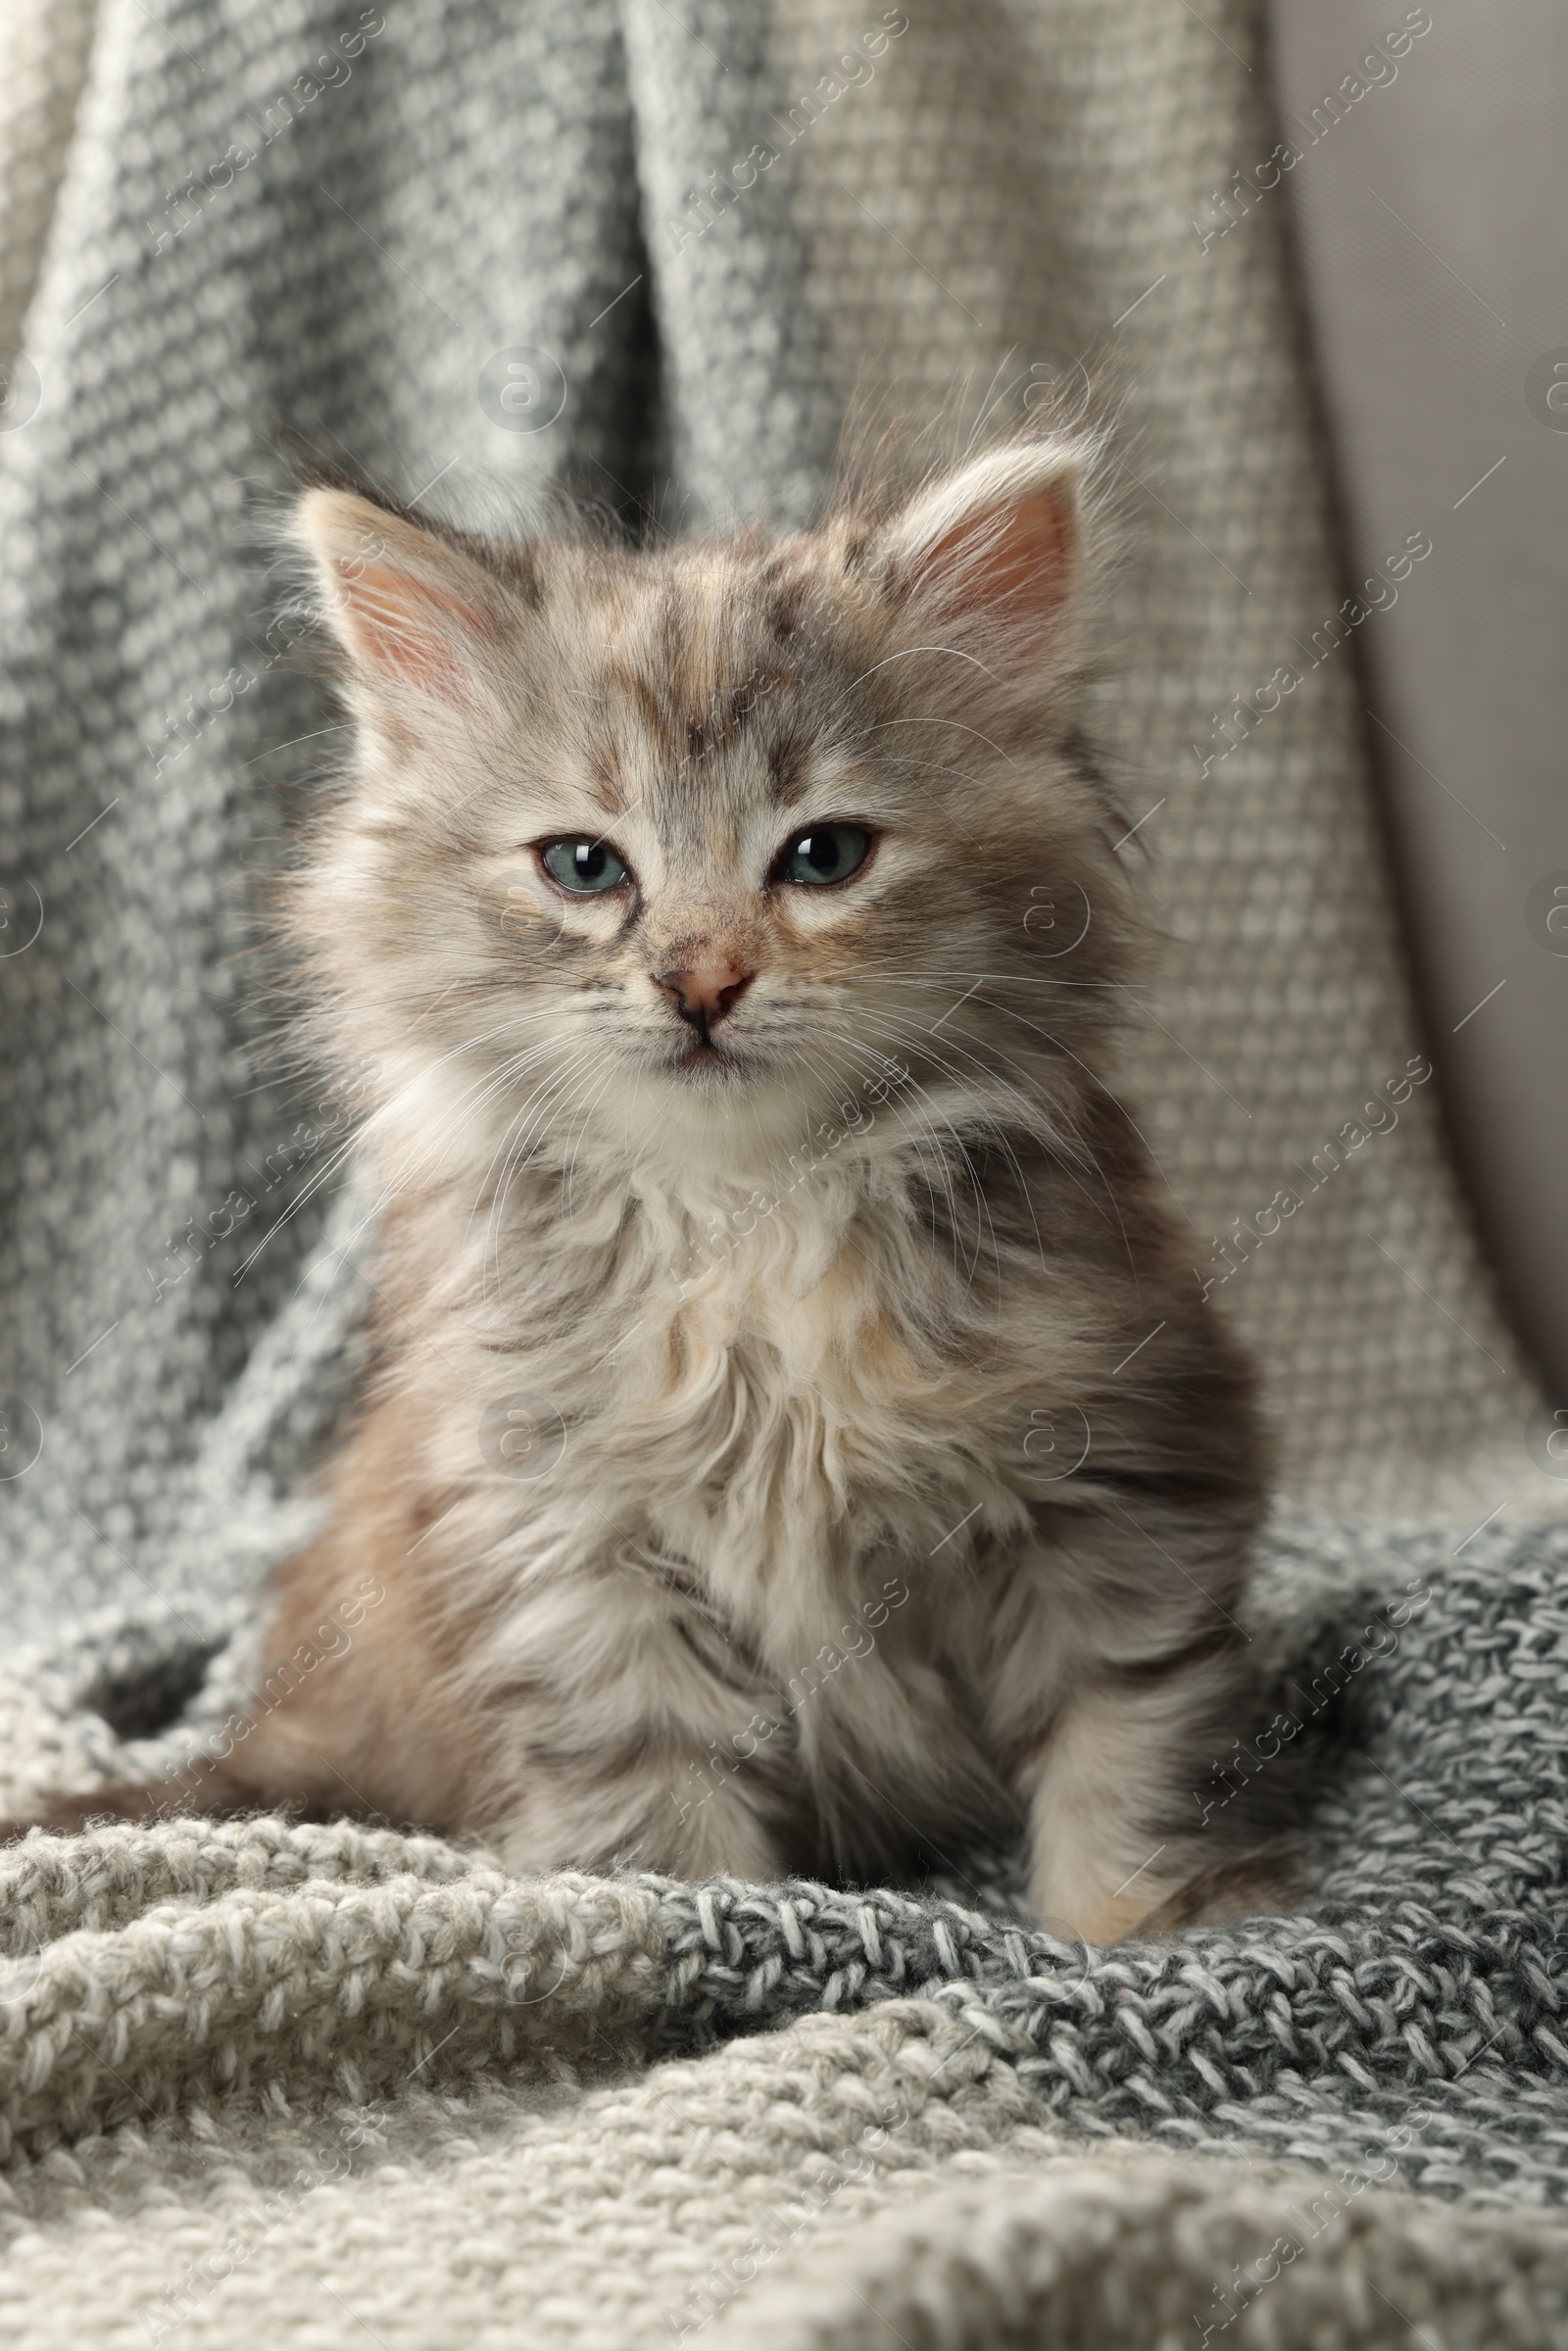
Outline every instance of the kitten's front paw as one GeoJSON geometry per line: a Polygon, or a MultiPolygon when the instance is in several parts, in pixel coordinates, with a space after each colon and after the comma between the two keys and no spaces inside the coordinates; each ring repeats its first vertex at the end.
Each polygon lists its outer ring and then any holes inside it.
{"type": "Polygon", "coordinates": [[[1047,1932],[1101,1948],[1133,1938],[1160,1938],[1190,1927],[1223,1925],[1290,1910],[1297,1897],[1291,1853],[1284,1847],[1270,1847],[1182,1878],[1173,1877],[1152,1885],[1144,1875],[1106,1893],[1082,1890],[1068,1906],[1050,1885],[1034,1886],[1036,1920],[1047,1932]]]}
{"type": "Polygon", "coordinates": [[[1070,1917],[1035,1904],[1035,1921],[1041,1930],[1064,1941],[1082,1943],[1095,1948],[1103,1948],[1123,1941],[1141,1930],[1149,1913],[1148,1901],[1130,1897],[1105,1896],[1077,1902],[1070,1917]]]}
{"type": "Polygon", "coordinates": [[[1218,1926],[1290,1911],[1297,1902],[1298,1889],[1290,1852],[1282,1848],[1270,1848],[1212,1868],[1179,1886],[1144,1916],[1137,1930],[1141,1935],[1163,1935],[1194,1926],[1218,1926]]]}

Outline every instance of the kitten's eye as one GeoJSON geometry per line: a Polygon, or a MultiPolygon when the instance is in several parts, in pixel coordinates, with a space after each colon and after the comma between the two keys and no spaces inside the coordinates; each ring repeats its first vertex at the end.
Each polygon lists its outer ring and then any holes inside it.
{"type": "Polygon", "coordinates": [[[539,852],[544,868],[559,885],[573,894],[590,895],[613,890],[628,879],[627,869],[615,852],[600,841],[563,839],[544,845],[539,852]]]}
{"type": "Polygon", "coordinates": [[[845,880],[863,864],[870,849],[870,835],[864,828],[844,822],[820,825],[797,837],[784,852],[775,872],[778,879],[817,888],[845,880]]]}

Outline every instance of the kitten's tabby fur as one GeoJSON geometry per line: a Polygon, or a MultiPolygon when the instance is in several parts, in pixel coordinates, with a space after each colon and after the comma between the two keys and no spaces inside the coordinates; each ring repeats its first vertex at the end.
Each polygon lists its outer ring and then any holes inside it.
{"type": "MultiPolygon", "coordinates": [[[[330,1055],[375,1074],[360,1146],[379,1196],[377,1365],[334,1460],[328,1531],[279,1573],[265,1661],[284,1660],[368,1577],[383,1592],[351,1640],[208,1769],[197,1802],[354,1809],[483,1836],[514,1866],[639,1862],[685,1876],[832,1871],[862,1879],[1027,1820],[1038,1910],[1097,1939],[1268,1892],[1240,1804],[1203,1821],[1213,1761],[1260,1719],[1236,1611],[1263,1489],[1250,1375],[1201,1300],[1145,1146],[1106,1079],[1135,929],[1114,840],[1125,828],[1081,735],[1082,619],[1093,550],[1092,445],[1031,435],[906,488],[845,497],[816,531],[631,552],[569,523],[524,546],[483,542],[327,486],[304,495],[295,527],[318,576],[359,746],[352,774],[317,824],[293,909],[330,1055]],[[871,833],[868,861],[829,889],[778,878],[780,852],[834,820],[871,833]],[[537,844],[608,843],[631,878],[600,896],[570,896],[544,871],[537,844]]],[[[54,1807],[54,1821],[155,1808],[171,1791],[116,1789],[54,1807]]]]}

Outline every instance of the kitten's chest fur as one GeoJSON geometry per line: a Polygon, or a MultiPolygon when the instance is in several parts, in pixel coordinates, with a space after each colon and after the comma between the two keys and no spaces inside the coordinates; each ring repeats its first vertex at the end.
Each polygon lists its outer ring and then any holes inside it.
{"type": "Polygon", "coordinates": [[[687,1579],[777,1672],[900,1564],[930,1557],[963,1520],[967,1555],[977,1532],[994,1538],[1026,1525],[1018,1428],[1030,1392],[1050,1389],[1037,1315],[1028,1361],[989,1280],[939,1258],[898,1185],[868,1186],[846,1173],[821,1178],[803,1199],[778,1199],[747,1186],[707,1194],[581,1188],[565,1213],[558,1187],[520,1207],[499,1257],[495,1237],[471,1232],[433,1294],[431,1346],[405,1355],[406,1377],[444,1392],[423,1451],[435,1486],[463,1462],[470,1474],[442,1549],[484,1586],[526,1585],[532,1557],[595,1559],[627,1544],[687,1579]],[[498,1466],[494,1437],[510,1409],[523,1433],[516,1472],[498,1466]]]}

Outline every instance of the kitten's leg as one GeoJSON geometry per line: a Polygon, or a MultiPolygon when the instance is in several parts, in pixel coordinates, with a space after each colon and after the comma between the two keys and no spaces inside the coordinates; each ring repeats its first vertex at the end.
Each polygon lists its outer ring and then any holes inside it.
{"type": "Polygon", "coordinates": [[[786,1858],[810,1850],[797,1741],[715,1630],[699,1613],[636,1576],[612,1583],[594,1577],[557,1584],[533,1615],[514,1619],[508,1638],[514,1653],[528,1660],[529,1685],[514,1698],[504,1676],[473,1694],[491,1728],[488,1768],[475,1790],[470,1823],[511,1866],[603,1868],[625,1862],[690,1879],[718,1873],[764,1881],[786,1874],[786,1858]]]}
{"type": "Polygon", "coordinates": [[[1287,1897],[1280,1847],[1245,1803],[1232,1808],[1216,1792],[1216,1758],[1258,1728],[1257,1694],[1236,1652],[1226,1651],[1155,1673],[1106,1674],[1064,1703],[1028,1777],[1031,1832],[1030,1890],[1037,1916],[1066,1923],[1091,1943],[1115,1942],[1142,1926],[1155,1931],[1278,1908],[1287,1897]]]}
{"type": "Polygon", "coordinates": [[[627,1862],[686,1880],[724,1875],[767,1883],[789,1874],[775,1790],[746,1787],[744,1774],[714,1779],[694,1737],[689,1753],[672,1750],[651,1735],[642,1758],[605,1772],[583,1757],[555,1772],[532,1772],[508,1808],[483,1818],[479,1832],[510,1868],[564,1867],[604,1869],[627,1862]]]}

